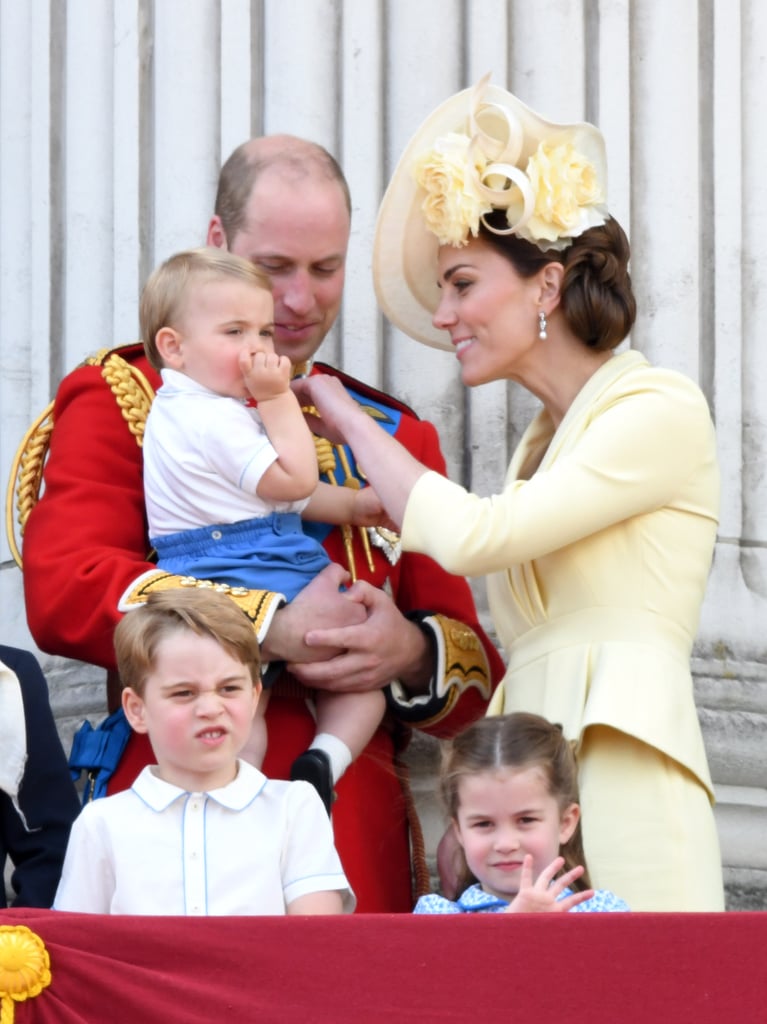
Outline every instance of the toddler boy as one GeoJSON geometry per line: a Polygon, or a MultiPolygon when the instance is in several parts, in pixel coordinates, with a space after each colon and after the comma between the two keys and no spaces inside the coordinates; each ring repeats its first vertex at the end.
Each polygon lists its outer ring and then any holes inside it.
{"type": "MultiPolygon", "coordinates": [[[[274,312],[270,278],[252,263],[217,247],[177,253],[154,270],[143,290],[140,311],[142,337],[148,360],[163,378],[147,418],[143,439],[144,486],[150,541],[157,551],[159,568],[173,574],[240,587],[273,591],[291,601],[330,561],[322,545],[303,531],[301,519],[363,527],[388,522],[377,495],[369,486],[356,490],[319,482],[316,446],[289,382],[294,369],[289,359],[273,350],[274,312]]],[[[330,812],[334,785],[372,738],[385,712],[385,700],[381,689],[364,692],[318,691],[315,696],[316,733],[310,747],[293,762],[290,778],[313,782],[330,812]]],[[[263,695],[242,757],[260,769],[267,745],[266,719],[268,689],[263,695]]]]}

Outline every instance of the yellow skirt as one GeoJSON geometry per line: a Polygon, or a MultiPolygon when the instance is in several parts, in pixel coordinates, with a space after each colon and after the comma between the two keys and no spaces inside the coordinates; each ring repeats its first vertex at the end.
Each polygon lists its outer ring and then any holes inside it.
{"type": "Polygon", "coordinates": [[[606,726],[590,726],[584,733],[578,757],[584,845],[592,886],[611,890],[635,911],[724,911],[724,899],[720,847],[712,808],[706,790],[690,771],[658,750],[626,734],[606,726]]]}

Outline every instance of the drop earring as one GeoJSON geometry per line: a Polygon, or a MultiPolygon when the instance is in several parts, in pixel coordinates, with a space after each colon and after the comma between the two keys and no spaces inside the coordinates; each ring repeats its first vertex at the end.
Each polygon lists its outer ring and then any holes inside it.
{"type": "Polygon", "coordinates": [[[543,310],[539,310],[538,316],[539,324],[539,328],[538,335],[539,339],[544,340],[547,338],[547,322],[545,313],[543,310]]]}

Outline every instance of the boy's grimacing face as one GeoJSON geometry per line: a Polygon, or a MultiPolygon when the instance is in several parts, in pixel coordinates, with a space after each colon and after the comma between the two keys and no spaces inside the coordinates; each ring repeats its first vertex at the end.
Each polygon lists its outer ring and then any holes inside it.
{"type": "Polygon", "coordinates": [[[237,660],[210,636],[202,636],[180,627],[169,634],[158,643],[154,668],[146,679],[143,697],[128,687],[123,692],[123,708],[134,731],[148,734],[162,779],[187,791],[202,792],[222,787],[236,777],[236,759],[249,735],[261,690],[261,684],[253,684],[248,666],[237,660]]]}

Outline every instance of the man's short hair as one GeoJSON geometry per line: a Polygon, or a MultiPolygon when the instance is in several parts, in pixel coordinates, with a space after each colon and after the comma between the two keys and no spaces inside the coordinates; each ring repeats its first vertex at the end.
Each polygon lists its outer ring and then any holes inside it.
{"type": "Polygon", "coordinates": [[[341,167],[333,156],[320,144],[289,135],[277,135],[249,140],[237,147],[224,164],[220,172],[215,207],[229,245],[237,234],[245,228],[247,206],[257,179],[268,169],[275,166],[300,180],[312,176],[339,183],[347,209],[351,216],[351,200],[349,187],[341,167]]]}

